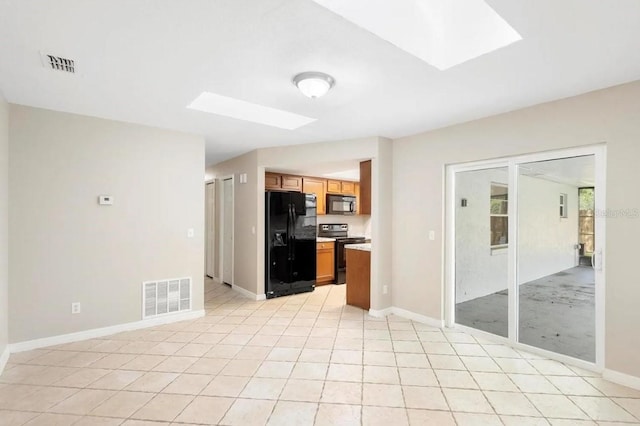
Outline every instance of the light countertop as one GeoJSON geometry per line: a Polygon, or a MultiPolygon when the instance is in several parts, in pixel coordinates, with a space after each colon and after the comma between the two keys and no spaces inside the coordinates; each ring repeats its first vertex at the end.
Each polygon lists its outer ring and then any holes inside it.
{"type": "Polygon", "coordinates": [[[322,243],[331,242],[335,242],[336,240],[335,238],[319,237],[316,238],[317,242],[322,243]]]}
{"type": "Polygon", "coordinates": [[[360,244],[349,244],[345,245],[345,249],[350,249],[366,251],[371,251],[371,243],[364,243],[360,244]]]}

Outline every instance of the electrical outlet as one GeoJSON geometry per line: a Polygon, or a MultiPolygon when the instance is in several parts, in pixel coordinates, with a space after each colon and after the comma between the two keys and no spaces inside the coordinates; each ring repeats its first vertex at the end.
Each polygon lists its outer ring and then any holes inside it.
{"type": "Polygon", "coordinates": [[[435,231],[431,230],[430,232],[429,230],[429,240],[434,241],[435,239],[435,231]]]}
{"type": "Polygon", "coordinates": [[[387,294],[388,292],[388,285],[383,285],[383,294],[387,294]]]}
{"type": "Polygon", "coordinates": [[[187,231],[187,237],[189,238],[193,238],[195,234],[194,228],[189,228],[187,231]]]}
{"type": "Polygon", "coordinates": [[[71,313],[74,314],[79,314],[81,311],[81,306],[80,302],[76,302],[71,304],[71,313]]]}

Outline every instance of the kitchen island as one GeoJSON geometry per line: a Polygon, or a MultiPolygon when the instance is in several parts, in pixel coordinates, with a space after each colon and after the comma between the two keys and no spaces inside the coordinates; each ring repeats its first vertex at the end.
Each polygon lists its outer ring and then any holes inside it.
{"type": "Polygon", "coordinates": [[[346,257],[346,300],[348,305],[356,306],[368,311],[370,307],[370,276],[371,260],[370,255],[371,247],[371,243],[365,243],[361,244],[351,244],[345,245],[346,257]]]}

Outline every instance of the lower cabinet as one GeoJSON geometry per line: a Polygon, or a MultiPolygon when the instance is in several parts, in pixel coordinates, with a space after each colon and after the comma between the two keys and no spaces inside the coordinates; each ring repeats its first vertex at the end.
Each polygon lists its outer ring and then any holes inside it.
{"type": "Polygon", "coordinates": [[[317,243],[317,268],[316,285],[322,285],[331,283],[335,281],[335,242],[326,242],[320,243],[317,243]]]}
{"type": "Polygon", "coordinates": [[[346,301],[348,305],[356,306],[366,310],[370,310],[370,274],[371,260],[369,251],[353,249],[346,249],[346,263],[347,267],[346,274],[346,301]]]}

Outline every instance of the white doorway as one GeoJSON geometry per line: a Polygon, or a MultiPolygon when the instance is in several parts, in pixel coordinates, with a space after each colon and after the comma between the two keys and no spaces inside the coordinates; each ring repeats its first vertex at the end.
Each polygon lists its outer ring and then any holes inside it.
{"type": "Polygon", "coordinates": [[[205,219],[206,237],[205,244],[205,275],[213,279],[215,275],[215,182],[208,182],[205,187],[205,206],[206,204],[205,219]]]}
{"type": "Polygon", "coordinates": [[[234,247],[234,184],[233,177],[223,178],[222,192],[221,223],[220,227],[221,233],[221,242],[220,259],[221,267],[220,275],[222,282],[233,286],[234,247]]]}
{"type": "Polygon", "coordinates": [[[604,367],[604,249],[605,217],[596,213],[605,211],[606,147],[600,145],[493,160],[447,166],[446,325],[455,327],[537,353],[547,357],[597,370],[604,367]],[[582,266],[575,262],[582,243],[577,226],[586,214],[593,222],[593,228],[588,229],[592,244],[592,265],[582,266]],[[579,188],[594,187],[594,199],[581,200],[579,188]],[[591,206],[583,207],[587,200],[591,206]]]}

